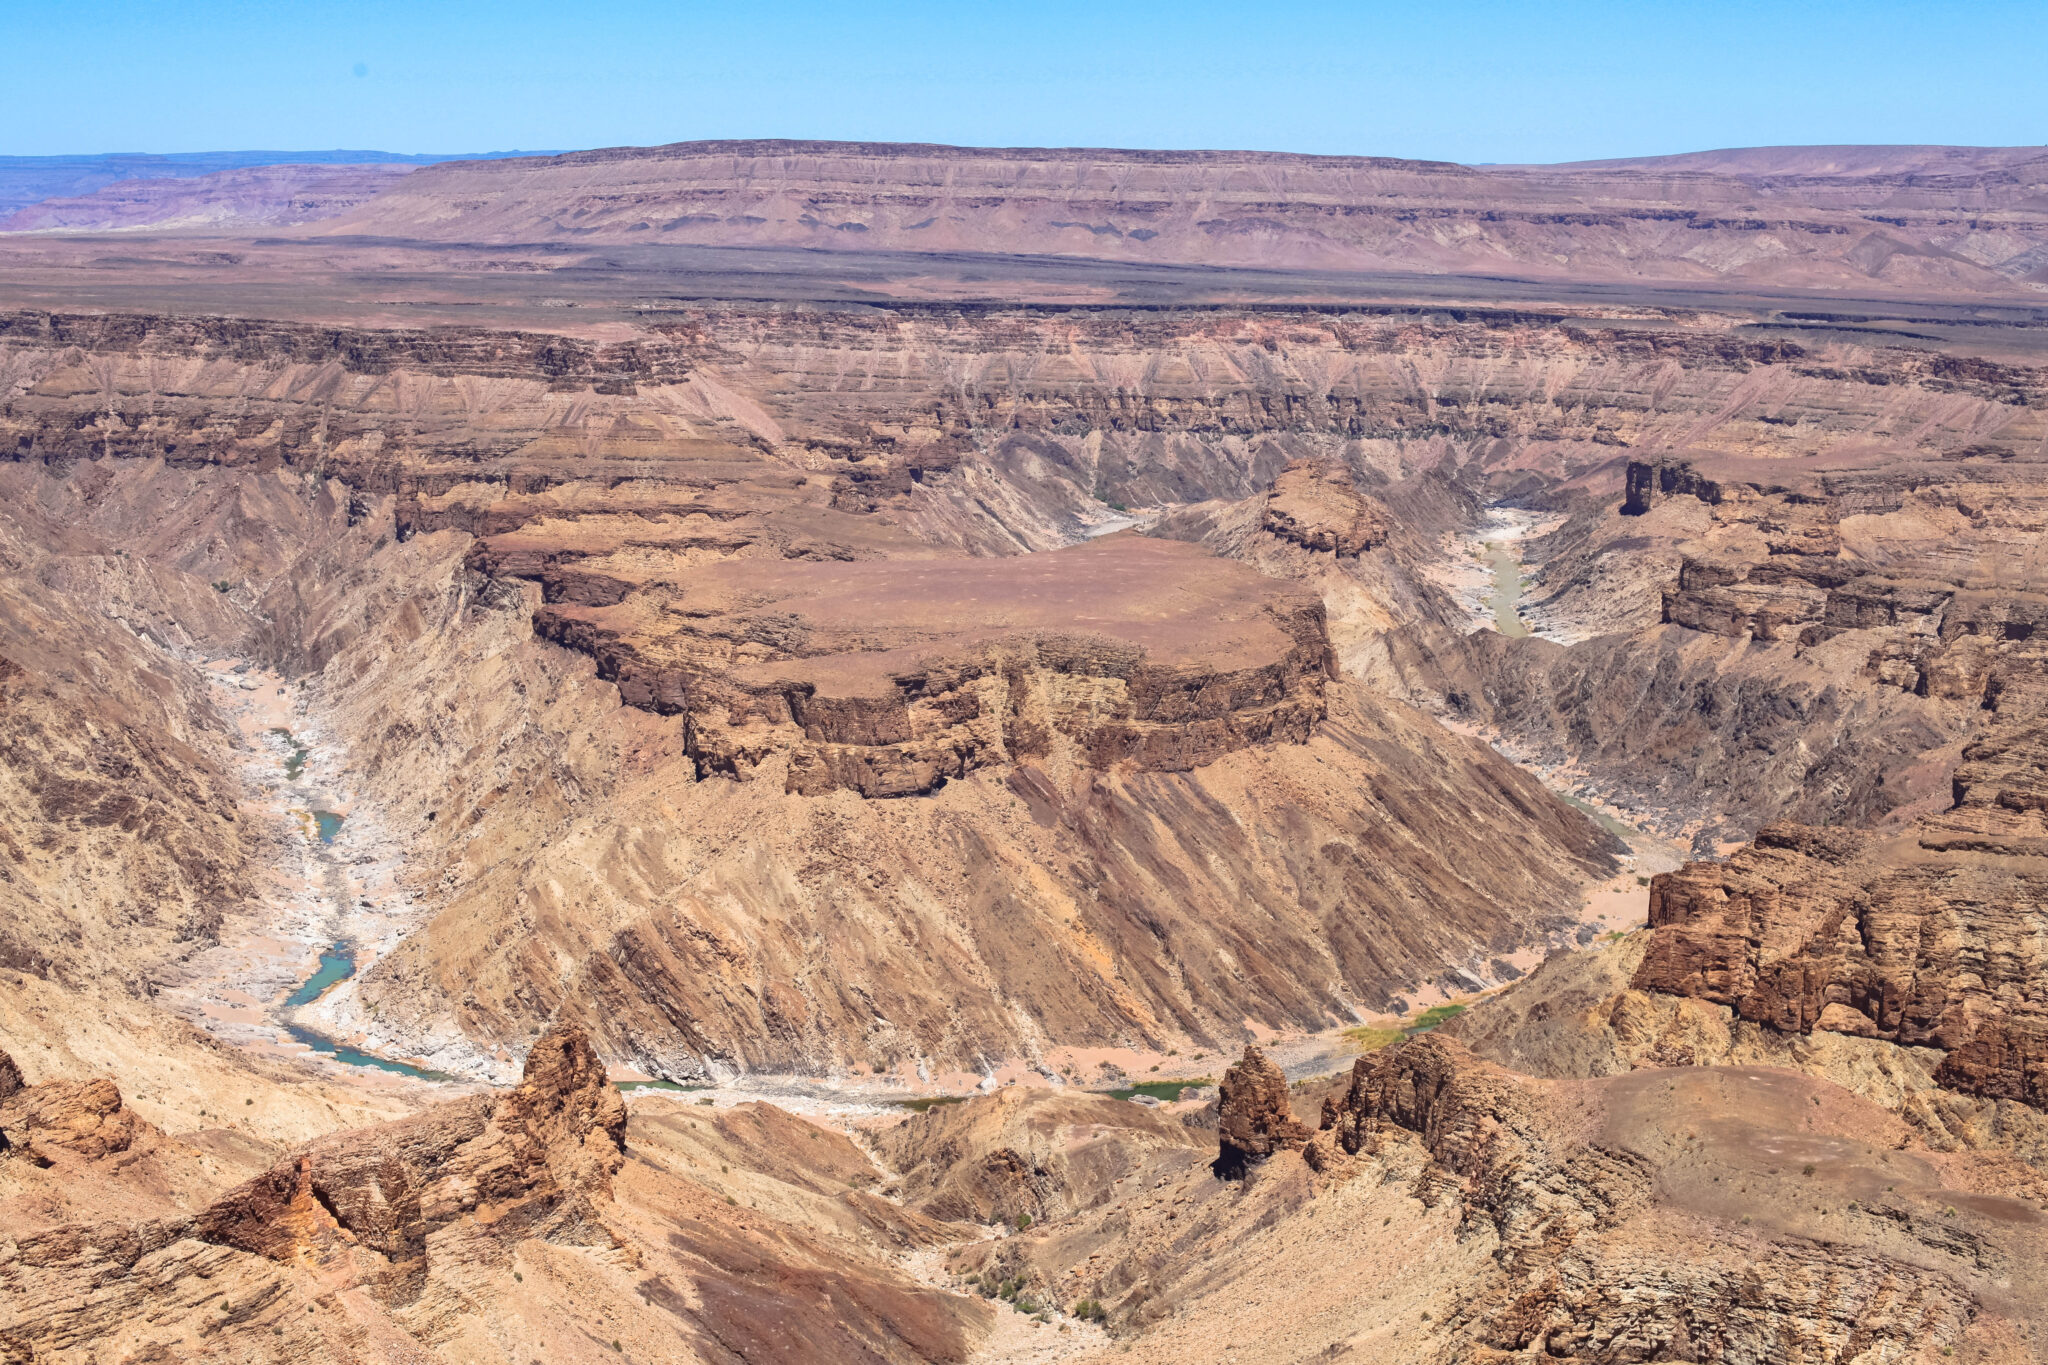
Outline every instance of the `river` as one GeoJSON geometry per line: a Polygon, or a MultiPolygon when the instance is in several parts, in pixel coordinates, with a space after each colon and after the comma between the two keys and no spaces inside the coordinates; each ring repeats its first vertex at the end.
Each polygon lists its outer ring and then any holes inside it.
{"type": "Polygon", "coordinates": [[[1524,547],[1530,540],[1548,533],[1561,523],[1562,517],[1515,508],[1497,506],[1485,509],[1478,526],[1452,542],[1452,552],[1437,577],[1467,613],[1472,629],[1492,629],[1508,639],[1543,634],[1540,625],[1531,626],[1524,600],[1528,583],[1524,547]]]}
{"type": "Polygon", "coordinates": [[[424,911],[399,884],[400,849],[336,787],[341,751],[325,737],[308,690],[236,659],[204,664],[219,709],[234,720],[244,740],[244,775],[250,817],[274,832],[263,841],[273,851],[252,913],[235,916],[224,928],[221,944],[194,957],[188,978],[168,990],[169,1003],[226,1041],[266,1052],[310,1051],[337,1063],[418,1081],[450,1081],[462,1078],[377,1044],[366,1033],[352,984],[357,972],[395,946],[419,921],[424,911]]]}

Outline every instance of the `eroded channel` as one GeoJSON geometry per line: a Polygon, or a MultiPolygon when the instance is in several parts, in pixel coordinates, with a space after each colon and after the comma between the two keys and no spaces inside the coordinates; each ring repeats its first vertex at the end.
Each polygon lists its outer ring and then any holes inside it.
{"type": "Polygon", "coordinates": [[[334,1007],[360,970],[395,945],[421,917],[413,897],[398,885],[400,862],[395,849],[334,785],[340,756],[324,738],[307,690],[243,661],[221,660],[203,665],[220,709],[234,720],[245,741],[244,782],[271,855],[260,904],[218,946],[192,959],[188,978],[165,993],[182,1012],[227,1041],[259,1050],[315,1054],[331,1062],[425,1082],[462,1079],[416,1058],[387,1055],[337,1022],[347,1016],[334,1007]]]}

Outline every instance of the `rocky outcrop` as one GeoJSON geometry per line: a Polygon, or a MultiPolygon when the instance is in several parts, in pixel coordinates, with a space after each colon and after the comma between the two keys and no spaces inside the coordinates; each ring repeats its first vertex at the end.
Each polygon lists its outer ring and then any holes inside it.
{"type": "Polygon", "coordinates": [[[1250,1167],[1271,1157],[1275,1152],[1299,1150],[1307,1144],[1311,1131],[1293,1116],[1286,1074],[1255,1047],[1248,1044],[1241,1059],[1227,1070],[1220,1086],[1218,1121],[1218,1153],[1212,1167],[1221,1180],[1243,1179],[1250,1167]]]}
{"type": "Polygon", "coordinates": [[[373,1254],[358,1270],[386,1302],[416,1298],[431,1270],[430,1247],[437,1231],[459,1221],[494,1238],[538,1237],[610,1246],[601,1211],[624,1156],[625,1105],[583,1034],[558,1028],[536,1041],[520,1084],[505,1093],[444,1105],[415,1119],[345,1134],[304,1149],[222,1198],[192,1221],[192,1235],[207,1243],[236,1248],[280,1262],[350,1260],[357,1249],[373,1254]]]}
{"type": "Polygon", "coordinates": [[[482,1361],[501,1365],[598,1352],[661,1360],[778,1359],[811,1353],[905,1365],[964,1361],[987,1331],[989,1313],[975,1300],[922,1287],[895,1267],[901,1250],[950,1242],[965,1232],[847,1187],[875,1180],[874,1166],[845,1137],[760,1105],[709,1113],[657,1098],[634,1117],[634,1163],[625,1164],[626,1108],[583,1037],[557,1028],[536,1043],[519,1086],[445,1103],[398,1122],[328,1135],[225,1193],[203,1176],[246,1147],[216,1129],[206,1151],[163,1140],[139,1162],[128,1153],[33,1173],[50,1192],[61,1178],[85,1220],[51,1223],[43,1197],[23,1198],[20,1174],[0,1178],[0,1359],[13,1361],[162,1360],[214,1355],[266,1362],[482,1361]],[[150,1217],[125,1216],[139,1201],[160,1210],[150,1217]],[[205,1190],[196,1212],[174,1206],[205,1190]]]}
{"type": "MultiPolygon", "coordinates": [[[[301,1150],[193,1214],[130,1224],[64,1225],[17,1236],[0,1251],[0,1278],[10,1310],[0,1314],[0,1342],[20,1352],[70,1348],[101,1330],[126,1330],[128,1312],[145,1299],[157,1303],[173,1333],[182,1314],[222,1292],[202,1285],[217,1278],[240,1303],[240,1318],[202,1321],[208,1333],[237,1325],[301,1294],[294,1277],[311,1274],[328,1290],[360,1291],[390,1310],[418,1305],[433,1284],[474,1278],[479,1266],[504,1266],[524,1238],[613,1249],[617,1241],[605,1223],[613,1179],[624,1160],[625,1105],[582,1035],[558,1029],[536,1043],[522,1082],[509,1091],[460,1100],[392,1124],[334,1135],[301,1150]]],[[[72,1087],[54,1083],[20,1090],[0,1113],[14,1137],[23,1100],[31,1102],[27,1150],[56,1141],[89,1160],[124,1147],[134,1128],[110,1082],[72,1087]]]]}
{"type": "Polygon", "coordinates": [[[1267,494],[1261,528],[1281,540],[1311,551],[1350,559],[1385,542],[1390,531],[1391,515],[1384,505],[1358,489],[1347,470],[1333,469],[1311,462],[1295,462],[1282,471],[1267,494]]]}
{"type": "Polygon", "coordinates": [[[49,1166],[60,1152],[91,1162],[126,1150],[152,1128],[124,1105],[118,1086],[105,1077],[81,1082],[55,1080],[32,1086],[23,1084],[18,1068],[4,1052],[0,1052],[0,1155],[14,1155],[40,1166],[49,1166]]]}
{"type": "MultiPolygon", "coordinates": [[[[1475,1359],[1496,1360],[1531,1352],[1568,1359],[1683,1358],[1763,1362],[1794,1343],[1802,1358],[1835,1363],[1891,1359],[1927,1340],[1954,1347],[1979,1311],[1969,1255],[1936,1268],[1919,1256],[1890,1253],[1878,1231],[1862,1245],[1818,1245],[1803,1238],[1755,1236],[1716,1206],[1719,1224],[1697,1219],[1719,1196],[1696,1195],[1670,1150],[1658,1088],[1627,1082],[1559,1104],[1546,1085],[1477,1059],[1455,1040],[1432,1034],[1360,1059],[1343,1101],[1330,1107],[1325,1122],[1344,1151],[1374,1153],[1390,1143],[1419,1142],[1430,1159],[1414,1188],[1426,1202],[1453,1196],[1492,1227],[1507,1282],[1470,1303],[1454,1323],[1475,1359]],[[1589,1102],[1606,1112],[1605,1126],[1591,1142],[1576,1133],[1574,1120],[1589,1102]],[[1693,1228],[1682,1250],[1669,1239],[1680,1224],[1693,1228]]],[[[1745,1164],[1740,1145],[1715,1140],[1683,1157],[1710,1168],[1700,1182],[1710,1190],[1745,1164]]],[[[1678,1103],[1697,1140],[1705,1106],[1693,1099],[1678,1103]]]]}
{"type": "Polygon", "coordinates": [[[1701,477],[1688,462],[1680,460],[1629,460],[1624,473],[1624,499],[1619,512],[1625,516],[1640,516],[1648,513],[1659,498],[1678,495],[1691,496],[1710,504],[1717,504],[1721,499],[1721,488],[1717,483],[1701,477]]]}
{"type": "Polygon", "coordinates": [[[1651,883],[1650,923],[1657,931],[1634,977],[1638,989],[1712,1001],[1781,1033],[1833,1032],[1946,1052],[1935,1078],[1956,1091],[2048,1108],[2048,968],[2035,947],[2048,930],[2048,833],[2043,823],[2043,733],[2037,716],[2013,696],[2004,720],[1965,751],[1951,810],[1919,820],[1900,835],[1775,825],[1725,863],[1692,863],[1651,883]]]}
{"type": "Polygon", "coordinates": [[[1617,1224],[1646,1203],[1651,1185],[1642,1164],[1628,1154],[1591,1143],[1578,1150],[1551,1141],[1546,1129],[1549,1117],[1535,1088],[1525,1079],[1476,1058],[1454,1039],[1425,1035],[1358,1060],[1342,1100],[1326,1106],[1322,1123],[1348,1154],[1366,1151],[1392,1131],[1417,1134],[1439,1167],[1465,1183],[1468,1201],[1491,1219],[1509,1254],[1518,1259],[1554,1252],[1589,1233],[1617,1224]]]}

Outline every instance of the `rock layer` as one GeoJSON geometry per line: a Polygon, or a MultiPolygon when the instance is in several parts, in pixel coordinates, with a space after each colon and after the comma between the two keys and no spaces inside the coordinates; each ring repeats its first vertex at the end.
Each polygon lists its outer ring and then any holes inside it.
{"type": "Polygon", "coordinates": [[[928,145],[754,141],[605,149],[555,157],[441,164],[416,172],[361,208],[318,225],[319,232],[498,243],[555,240],[800,246],[840,251],[1055,253],[1154,262],[1413,270],[1695,280],[1731,277],[1802,286],[2006,291],[2043,269],[2042,229],[2031,215],[2048,167],[2039,149],[1952,149],[1938,176],[1902,169],[1926,157],[1924,149],[1892,149],[1849,166],[1755,169],[1730,161],[1675,173],[1654,162],[1488,168],[1366,157],[1317,157],[1255,152],[960,148],[928,145]]]}
{"type": "Polygon", "coordinates": [[[1725,864],[1694,863],[1652,881],[1650,922],[1658,931],[1634,978],[1640,989],[1713,1001],[1783,1033],[1833,1032],[1943,1050],[1938,1083],[1966,1093],[2048,1108],[2048,1008],[2041,995],[2048,968],[2035,947],[2048,931],[2048,806],[2039,692],[2014,689],[2003,695],[1995,726],[1965,750],[1955,777],[1955,805],[1890,837],[1862,831],[1771,826],[1725,864]]]}

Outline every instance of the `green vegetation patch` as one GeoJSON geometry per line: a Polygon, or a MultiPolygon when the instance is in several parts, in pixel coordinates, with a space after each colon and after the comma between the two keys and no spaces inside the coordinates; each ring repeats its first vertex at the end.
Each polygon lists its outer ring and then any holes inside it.
{"type": "Polygon", "coordinates": [[[1398,1028],[1381,1028],[1368,1025],[1362,1025],[1343,1030],[1341,1036],[1355,1044],[1360,1051],[1371,1052],[1390,1046],[1406,1036],[1403,1030],[1398,1028]]]}
{"type": "Polygon", "coordinates": [[[932,1096],[896,1101],[897,1106],[918,1113],[924,1113],[935,1107],[963,1103],[968,1096],[932,1096]]]}
{"type": "Polygon", "coordinates": [[[282,727],[272,727],[271,732],[281,737],[290,750],[283,766],[288,779],[295,780],[301,775],[311,750],[296,738],[289,729],[282,727]]]}
{"type": "Polygon", "coordinates": [[[1414,1023],[1406,1026],[1405,1033],[1412,1037],[1431,1030],[1466,1011],[1467,1006],[1460,1004],[1447,1004],[1431,1007],[1423,1012],[1414,1023]]]}
{"type": "Polygon", "coordinates": [[[1167,1081],[1149,1081],[1126,1087],[1092,1092],[1127,1101],[1137,1095],[1145,1095],[1169,1103],[1178,1101],[1183,1091],[1192,1088],[1199,1088],[1217,1084],[1214,1080],[1207,1078],[1167,1081]]]}

